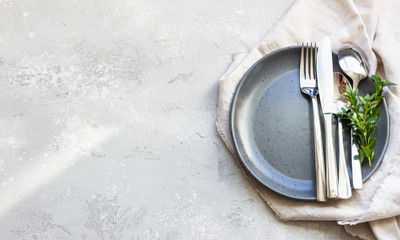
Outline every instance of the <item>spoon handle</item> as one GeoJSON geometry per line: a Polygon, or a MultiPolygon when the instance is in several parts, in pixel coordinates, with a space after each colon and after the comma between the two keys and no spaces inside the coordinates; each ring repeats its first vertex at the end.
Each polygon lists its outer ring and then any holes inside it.
{"type": "Polygon", "coordinates": [[[325,143],[326,153],[325,157],[326,163],[326,172],[327,194],[327,198],[338,198],[338,187],[337,164],[336,157],[333,139],[332,128],[332,122],[333,114],[329,113],[325,114],[324,115],[325,137],[325,143]]]}
{"type": "Polygon", "coordinates": [[[339,198],[343,199],[347,199],[351,197],[352,194],[351,189],[349,177],[347,167],[345,154],[343,138],[343,129],[342,122],[339,118],[338,121],[338,133],[339,155],[339,177],[338,190],[338,194],[339,198]]]}

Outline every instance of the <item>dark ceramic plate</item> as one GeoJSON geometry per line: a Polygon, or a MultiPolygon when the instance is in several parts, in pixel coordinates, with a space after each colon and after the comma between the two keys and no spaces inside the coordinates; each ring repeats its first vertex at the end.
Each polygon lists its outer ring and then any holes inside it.
{"type": "MultiPolygon", "coordinates": [[[[278,50],[265,56],[252,66],[244,76],[238,86],[234,96],[231,112],[231,128],[234,144],[242,164],[257,180],[267,187],[278,193],[291,198],[309,200],[316,200],[313,123],[311,99],[306,95],[302,94],[299,87],[299,63],[301,47],[295,46],[278,50]]],[[[364,165],[362,169],[363,181],[367,180],[379,166],[387,146],[389,131],[388,111],[384,101],[380,105],[381,113],[375,134],[378,143],[374,149],[375,155],[371,167],[364,165]]],[[[351,176],[349,128],[345,127],[344,134],[345,149],[349,150],[347,156],[347,165],[351,176]]],[[[359,89],[362,96],[374,88],[370,78],[360,82],[359,89]]],[[[340,71],[337,61],[337,56],[333,55],[334,71],[340,71]]],[[[335,134],[337,131],[334,125],[335,134]]],[[[323,119],[321,114],[321,124],[323,119]]]]}

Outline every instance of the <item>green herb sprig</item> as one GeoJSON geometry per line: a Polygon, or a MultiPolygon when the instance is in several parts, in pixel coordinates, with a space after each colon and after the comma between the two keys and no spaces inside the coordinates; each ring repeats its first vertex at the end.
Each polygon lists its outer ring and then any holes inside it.
{"type": "Polygon", "coordinates": [[[371,75],[375,89],[375,93],[370,92],[363,97],[358,95],[358,89],[352,90],[351,86],[346,85],[346,93],[344,96],[346,100],[350,103],[350,106],[346,108],[342,108],[342,113],[337,114],[340,119],[347,119],[351,122],[349,124],[353,129],[353,133],[356,138],[356,142],[358,146],[358,150],[361,164],[367,159],[370,167],[374,154],[373,148],[376,146],[376,138],[372,137],[377,125],[376,123],[380,116],[380,109],[378,107],[384,97],[382,94],[383,92],[383,87],[393,85],[397,85],[386,81],[387,80],[382,80],[380,76],[371,75]]]}

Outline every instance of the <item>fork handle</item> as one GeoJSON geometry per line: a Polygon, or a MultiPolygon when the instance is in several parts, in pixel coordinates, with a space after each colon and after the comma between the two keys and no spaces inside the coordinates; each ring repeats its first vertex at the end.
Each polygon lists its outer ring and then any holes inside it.
{"type": "Polygon", "coordinates": [[[312,97],[313,115],[314,128],[315,158],[316,179],[316,183],[317,201],[323,202],[327,201],[326,195],[325,172],[325,168],[323,148],[322,135],[320,121],[319,113],[319,109],[316,97],[312,97]]]}
{"type": "Polygon", "coordinates": [[[338,183],[337,168],[337,164],[335,150],[332,131],[332,121],[333,115],[332,113],[331,113],[324,114],[325,138],[325,142],[326,152],[325,158],[327,167],[327,174],[326,172],[327,177],[326,182],[327,180],[327,197],[330,198],[338,198],[338,183]]]}

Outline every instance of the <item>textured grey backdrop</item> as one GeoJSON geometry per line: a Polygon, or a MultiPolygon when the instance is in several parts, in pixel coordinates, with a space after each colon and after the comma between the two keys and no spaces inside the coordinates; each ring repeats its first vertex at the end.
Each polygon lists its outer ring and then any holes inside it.
{"type": "Polygon", "coordinates": [[[247,182],[216,132],[215,119],[218,96],[218,79],[231,62],[231,54],[240,49],[248,50],[254,46],[288,8],[293,0],[234,1],[226,0],[219,1],[147,0],[27,1],[0,0],[0,239],[133,239],[351,239],[336,223],[295,222],[281,223],[247,182]]]}

